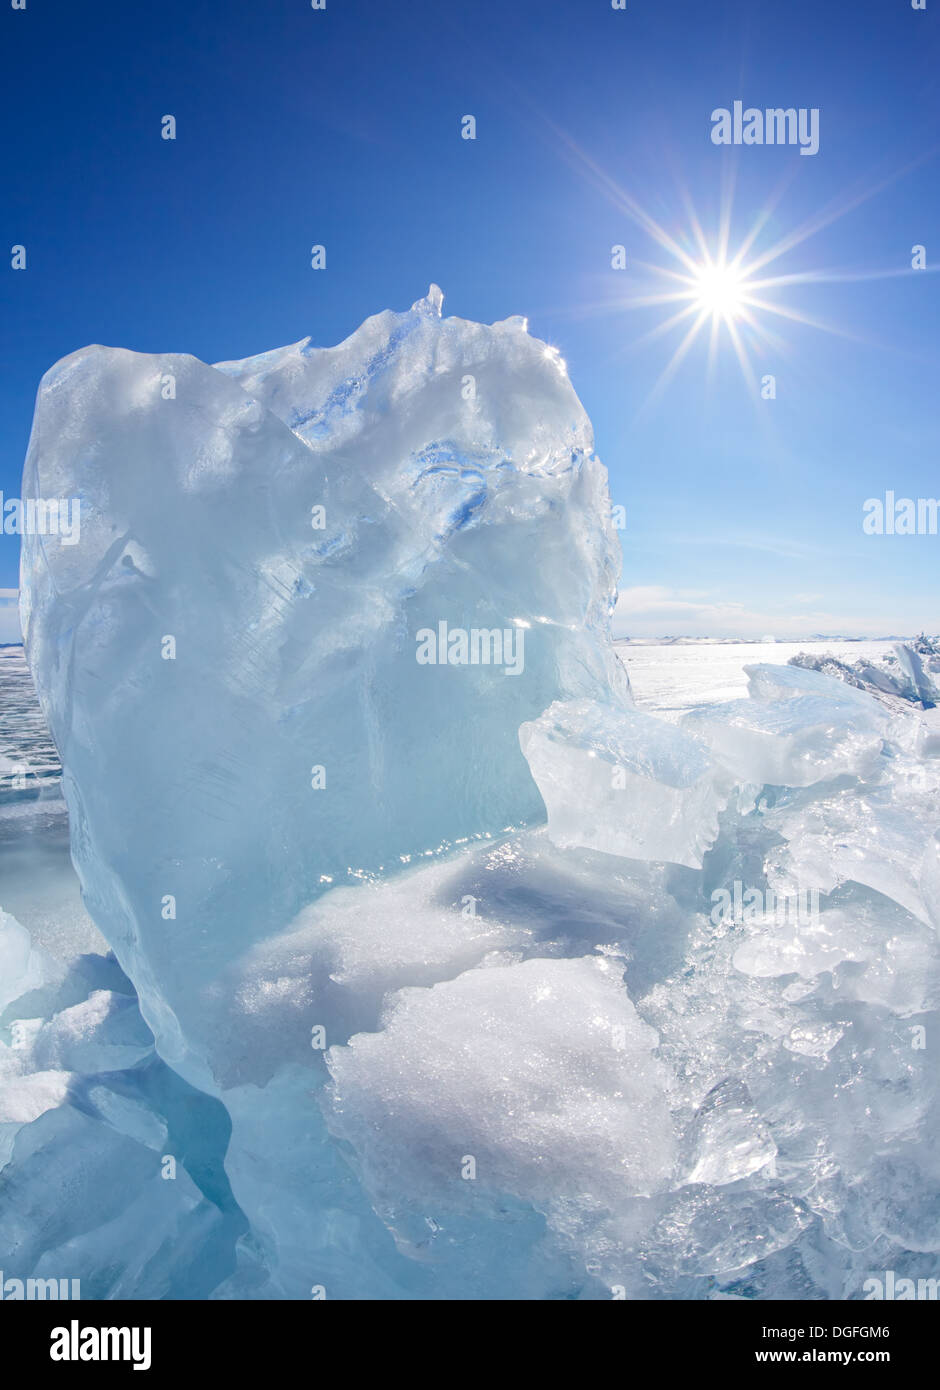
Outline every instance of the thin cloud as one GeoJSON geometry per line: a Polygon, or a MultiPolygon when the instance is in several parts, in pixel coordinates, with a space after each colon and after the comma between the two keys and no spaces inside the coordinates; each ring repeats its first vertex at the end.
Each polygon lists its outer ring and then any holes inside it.
{"type": "MultiPolygon", "coordinates": [[[[798,612],[761,610],[721,599],[698,590],[673,589],[666,586],[634,586],[620,592],[613,620],[613,636],[656,637],[671,635],[710,637],[780,637],[804,638],[814,633],[835,634],[860,637],[913,632],[922,626],[903,616],[866,614],[854,616],[812,608],[802,609],[798,612]]],[[[815,602],[819,595],[803,595],[793,598],[794,604],[815,602]]]]}

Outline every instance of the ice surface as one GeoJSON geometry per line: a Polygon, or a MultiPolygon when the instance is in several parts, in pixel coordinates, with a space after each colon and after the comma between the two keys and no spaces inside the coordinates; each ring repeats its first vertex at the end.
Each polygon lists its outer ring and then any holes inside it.
{"type": "Polygon", "coordinates": [[[758,668],[752,680],[761,697],[706,706],[683,715],[680,727],[707,743],[718,760],[742,783],[802,787],[828,781],[843,775],[865,775],[876,767],[882,750],[887,718],[872,701],[868,709],[842,693],[843,687],[823,676],[830,689],[809,693],[784,685],[779,699],[767,699],[763,692],[771,688],[764,668],[758,668]]]}
{"type": "Polygon", "coordinates": [[[552,1221],[556,1203],[590,1199],[593,1208],[619,1209],[625,1199],[663,1187],[673,1167],[675,1135],[665,1099],[665,1072],[652,1054],[659,1039],[638,1017],[615,968],[602,958],[485,964],[428,989],[407,989],[392,997],[381,1032],[360,1034],[327,1055],[333,1080],[331,1127],[354,1146],[362,1165],[365,1183],[391,1227],[401,1227],[403,1195],[441,1227],[486,1195],[492,1200],[508,1195],[547,1211],[552,1221]]]}
{"type": "MultiPolygon", "coordinates": [[[[192,1083],[218,1095],[247,1078],[292,1106],[300,1083],[273,1085],[279,1073],[316,1067],[309,1036],[318,1019],[307,998],[284,997],[282,1013],[261,1008],[245,977],[246,962],[332,884],[543,816],[542,803],[518,744],[518,727],[556,700],[599,696],[629,708],[629,684],[607,636],[619,558],[602,465],[593,456],[590,426],[558,357],[514,319],[489,327],[441,317],[438,291],[406,313],[378,315],[335,350],[302,345],[216,369],[189,357],[89,347],[55,366],[41,384],[24,482],[24,494],[81,498],[81,543],[70,546],[24,537],[23,616],[29,659],[62,762],[75,858],[87,906],[133,981],[162,1056],[192,1083]],[[433,665],[419,660],[425,635],[451,634],[433,665]],[[483,637],[462,661],[459,635],[483,637]],[[501,639],[499,663],[488,634],[501,639]]],[[[242,1191],[246,1210],[265,1200],[263,1191],[242,1191]]]]}
{"type": "Polygon", "coordinates": [[[801,653],[791,659],[791,664],[805,670],[813,670],[833,676],[848,686],[872,692],[877,698],[911,702],[926,708],[934,708],[940,700],[940,638],[922,636],[914,641],[894,644],[893,650],[877,660],[863,659],[849,664],[829,654],[825,656],[811,656],[801,653]]]}
{"type": "Polygon", "coordinates": [[[6,998],[0,1017],[0,1243],[6,1277],[78,1279],[82,1298],[205,1296],[235,1268],[235,1243],[246,1227],[221,1174],[208,1181],[203,1164],[214,1147],[220,1166],[227,1131],[222,1107],[188,1088],[155,1057],[152,1036],[141,1018],[132,987],[111,957],[85,956],[66,966],[30,946],[29,933],[5,913],[0,938],[18,942],[19,973],[15,975],[13,950],[4,952],[2,976],[6,998]],[[201,1141],[186,1131],[192,1126],[203,1132],[201,1141]],[[166,1159],[173,1158],[176,1167],[169,1178],[166,1159]]]}
{"type": "MultiPolygon", "coordinates": [[[[61,760],[74,857],[89,912],[118,957],[55,958],[87,930],[69,903],[59,932],[51,898],[27,928],[3,918],[0,1031],[0,1253],[16,1250],[22,1274],[81,1274],[90,1296],[361,1298],[858,1298],[871,1270],[909,1271],[939,1246],[936,1070],[922,1041],[939,1028],[940,757],[917,703],[837,672],[756,665],[746,699],[693,711],[679,728],[635,709],[607,629],[619,564],[603,470],[561,359],[514,319],[489,327],[441,317],[439,291],[405,314],[378,314],[336,349],[300,344],[212,368],[190,357],[87,348],[51,369],[40,390],[23,494],[81,498],[81,544],[24,536],[23,603],[29,658],[61,760]],[[813,891],[813,912],[781,918],[771,904],[813,891]],[[161,1177],[165,1155],[178,1158],[178,1179],[161,1177]]],[[[906,690],[920,678],[897,657],[906,690]]]]}
{"type": "Polygon", "coordinates": [[[56,977],[56,963],[44,952],[34,946],[29,932],[10,914],[0,909],[0,1011],[23,994],[42,985],[56,977]]]}
{"type": "Polygon", "coordinates": [[[887,718],[870,694],[855,686],[841,682],[823,671],[791,664],[785,666],[762,664],[745,665],[749,693],[753,699],[765,703],[808,696],[817,696],[829,701],[838,700],[850,706],[859,716],[883,725],[887,718]]]}
{"type": "Polygon", "coordinates": [[[754,1108],[750,1094],[741,1081],[730,1080],[718,1083],[706,1096],[684,1136],[685,1182],[722,1186],[731,1184],[773,1165],[777,1149],[769,1128],[754,1108]]]}
{"type": "Polygon", "coordinates": [[[619,710],[584,700],[554,704],[536,721],[522,725],[519,740],[547,808],[550,838],[561,848],[580,846],[634,859],[667,861],[700,869],[703,855],[718,835],[718,813],[727,798],[727,788],[701,742],[638,710],[619,710]]]}

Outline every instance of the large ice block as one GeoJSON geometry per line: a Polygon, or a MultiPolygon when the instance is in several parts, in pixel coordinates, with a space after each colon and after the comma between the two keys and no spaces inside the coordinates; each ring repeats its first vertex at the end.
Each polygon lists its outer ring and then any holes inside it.
{"type": "Polygon", "coordinates": [[[629,684],[608,637],[619,559],[603,467],[594,455],[591,428],[557,353],[529,335],[520,318],[489,326],[442,318],[439,290],[407,312],[378,314],[337,348],[314,349],[309,342],[214,368],[189,356],[93,347],[74,353],[47,372],[39,390],[23,495],[78,500],[81,537],[24,536],[21,605],[30,665],[61,757],[74,856],[87,906],[134,983],[161,1055],[193,1084],[225,1098],[236,1125],[228,1164],[246,1212],[259,1223],[285,1291],[304,1289],[313,1275],[283,1253],[303,1227],[290,1207],[271,1217],[270,1189],[301,1180],[280,1173],[281,1153],[257,1161],[256,1125],[272,1132],[305,1114],[311,1122],[290,1157],[331,1202],[368,1226],[369,1210],[332,1154],[311,1092],[323,1063],[309,1041],[325,1007],[314,991],[260,988],[264,949],[329,888],[404,866],[418,856],[544,818],[543,804],[518,744],[518,727],[557,700],[598,699],[629,709],[629,684]]]}

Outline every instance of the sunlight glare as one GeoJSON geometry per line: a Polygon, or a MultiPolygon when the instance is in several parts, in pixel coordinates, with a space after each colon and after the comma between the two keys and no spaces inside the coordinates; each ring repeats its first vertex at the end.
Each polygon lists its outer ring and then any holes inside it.
{"type": "Polygon", "coordinates": [[[706,262],[696,269],[694,291],[696,308],[712,315],[713,319],[733,320],[741,315],[745,301],[746,290],[741,276],[733,267],[723,263],[706,262]]]}

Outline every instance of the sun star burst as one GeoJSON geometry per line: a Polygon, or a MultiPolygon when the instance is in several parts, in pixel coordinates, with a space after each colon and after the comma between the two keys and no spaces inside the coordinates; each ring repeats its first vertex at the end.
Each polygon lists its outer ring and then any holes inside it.
{"type": "Polygon", "coordinates": [[[687,190],[678,185],[687,216],[686,228],[670,232],[558,125],[544,117],[562,155],[628,219],[673,260],[673,264],[651,263],[629,256],[625,244],[611,247],[622,259],[610,262],[614,269],[632,269],[634,286],[640,271],[646,284],[638,293],[602,292],[597,301],[582,301],[575,316],[668,306],[662,321],[627,345],[633,351],[678,329],[682,336],[649,393],[643,411],[659,398],[706,329],[708,380],[715,372],[722,340],[728,340],[755,404],[761,399],[753,365],[758,356],[785,354],[789,345],[772,323],[800,325],[855,341],[870,341],[779,300],[796,287],[879,280],[912,273],[903,267],[880,270],[799,270],[768,274],[769,267],[885,189],[936,153],[932,150],[836,196],[820,210],[761,250],[757,247],[776,212],[787,183],[758,205],[742,241],[731,251],[731,228],[737,164],[724,164],[721,175],[720,205],[715,236],[709,241],[687,190]]]}
{"type": "Polygon", "coordinates": [[[733,266],[721,261],[713,263],[709,258],[697,267],[690,280],[691,286],[690,294],[696,308],[719,320],[733,320],[740,317],[746,302],[746,278],[733,266]]]}

